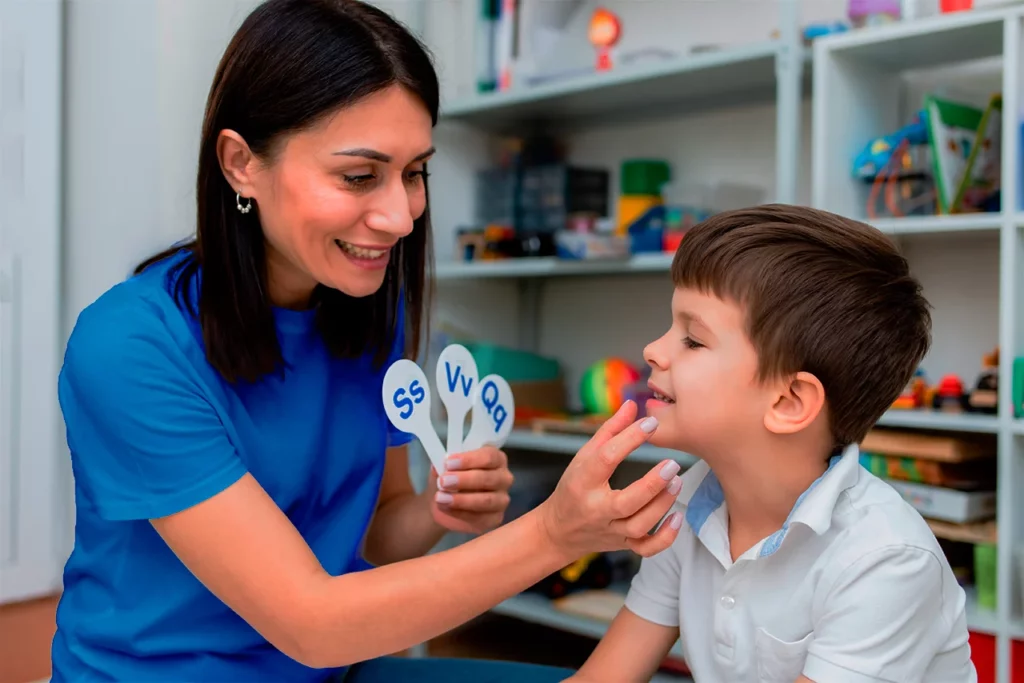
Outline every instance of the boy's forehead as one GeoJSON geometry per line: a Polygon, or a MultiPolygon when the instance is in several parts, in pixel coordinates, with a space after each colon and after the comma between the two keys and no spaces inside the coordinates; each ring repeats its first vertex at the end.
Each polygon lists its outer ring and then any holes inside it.
{"type": "Polygon", "coordinates": [[[743,310],[738,304],[718,297],[711,293],[707,293],[693,288],[677,287],[673,293],[672,304],[673,317],[683,322],[690,323],[696,323],[710,328],[734,325],[742,325],[743,315],[743,310]]]}

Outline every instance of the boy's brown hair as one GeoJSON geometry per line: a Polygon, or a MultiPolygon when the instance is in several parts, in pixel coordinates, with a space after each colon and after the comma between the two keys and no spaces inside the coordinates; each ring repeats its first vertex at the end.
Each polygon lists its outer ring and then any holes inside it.
{"type": "Polygon", "coordinates": [[[672,278],[676,287],[692,288],[739,304],[745,309],[747,332],[759,358],[759,376],[762,381],[803,371],[813,373],[824,386],[832,435],[837,447],[859,442],[899,395],[924,357],[931,342],[931,315],[919,283],[910,273],[908,263],[891,240],[870,225],[823,211],[804,207],[774,204],[718,214],[690,229],[673,259],[672,278]]]}

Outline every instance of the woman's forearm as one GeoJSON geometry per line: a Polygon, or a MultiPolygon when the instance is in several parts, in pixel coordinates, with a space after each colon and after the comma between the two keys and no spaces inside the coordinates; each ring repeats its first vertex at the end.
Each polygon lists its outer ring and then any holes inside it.
{"type": "Polygon", "coordinates": [[[379,507],[367,533],[365,555],[368,561],[379,566],[423,556],[440,541],[446,530],[433,519],[430,508],[432,502],[425,496],[411,491],[395,496],[379,507]]]}
{"type": "Polygon", "coordinates": [[[325,578],[309,596],[309,613],[314,616],[307,624],[303,647],[303,660],[317,667],[343,666],[358,661],[399,651],[423,642],[463,623],[530,586],[575,559],[553,545],[540,519],[537,509],[499,528],[453,549],[359,573],[325,578]]]}

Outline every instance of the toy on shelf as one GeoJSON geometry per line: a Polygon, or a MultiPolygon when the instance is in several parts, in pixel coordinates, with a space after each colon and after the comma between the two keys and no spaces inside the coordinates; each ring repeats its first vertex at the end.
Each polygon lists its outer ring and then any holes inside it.
{"type": "Polygon", "coordinates": [[[901,14],[901,8],[899,0],[849,0],[848,9],[848,16],[854,28],[862,28],[883,25],[899,21],[901,14]]]}
{"type": "Polygon", "coordinates": [[[640,372],[634,365],[620,358],[607,358],[594,363],[585,372],[580,383],[580,398],[585,412],[596,415],[611,415],[622,405],[626,388],[640,379],[640,372]]]}
{"type": "Polygon", "coordinates": [[[924,371],[919,368],[908,383],[903,391],[892,404],[891,408],[903,410],[912,409],[918,409],[926,406],[926,396],[928,392],[928,388],[924,371]]]}
{"type": "Polygon", "coordinates": [[[943,376],[935,390],[935,394],[932,403],[932,408],[942,412],[957,413],[965,411],[965,398],[962,381],[954,373],[943,376]]]}
{"type": "Polygon", "coordinates": [[[620,191],[618,207],[617,235],[627,235],[631,225],[651,208],[663,204],[662,187],[672,178],[669,164],[663,160],[631,159],[623,162],[621,166],[620,191]]]}
{"type": "Polygon", "coordinates": [[[877,218],[879,214],[879,200],[883,201],[886,214],[896,217],[934,213],[934,184],[930,174],[928,145],[929,137],[924,111],[920,111],[907,125],[891,134],[872,139],[853,160],[853,177],[871,183],[866,209],[869,218],[877,218]]]}
{"type": "Polygon", "coordinates": [[[621,21],[616,14],[604,8],[599,8],[592,14],[588,30],[588,39],[597,50],[596,71],[609,71],[613,66],[611,54],[611,50],[618,42],[621,36],[621,21]]]}
{"type": "Polygon", "coordinates": [[[1000,174],[1001,96],[994,95],[984,110],[973,106],[933,96],[927,98],[925,107],[939,212],[945,214],[973,211],[987,211],[998,210],[998,197],[1000,174]]]}
{"type": "Polygon", "coordinates": [[[607,587],[611,582],[613,568],[609,559],[605,553],[590,553],[543,579],[530,589],[553,599],[561,598],[574,591],[600,589],[607,587]]]}
{"type": "Polygon", "coordinates": [[[993,352],[983,357],[982,371],[973,389],[967,397],[966,408],[973,412],[989,414],[996,414],[998,410],[998,383],[999,351],[998,346],[993,352]]]}

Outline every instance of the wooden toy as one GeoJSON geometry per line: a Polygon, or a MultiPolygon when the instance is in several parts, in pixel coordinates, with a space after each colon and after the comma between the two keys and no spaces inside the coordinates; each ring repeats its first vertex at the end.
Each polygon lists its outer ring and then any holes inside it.
{"type": "Polygon", "coordinates": [[[983,357],[983,369],[973,389],[968,396],[966,403],[967,410],[979,413],[996,414],[998,409],[998,381],[999,351],[998,346],[993,352],[983,357]]]}

